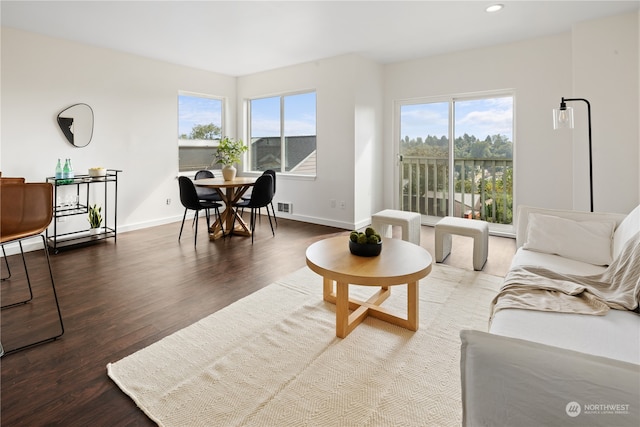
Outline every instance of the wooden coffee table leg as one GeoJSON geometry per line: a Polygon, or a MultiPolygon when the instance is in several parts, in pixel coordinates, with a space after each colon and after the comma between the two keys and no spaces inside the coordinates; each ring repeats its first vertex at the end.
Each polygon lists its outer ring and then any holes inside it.
{"type": "Polygon", "coordinates": [[[334,281],[325,277],[323,277],[323,300],[334,304],[336,303],[336,295],[334,291],[334,281]]]}
{"type": "Polygon", "coordinates": [[[408,325],[407,329],[414,331],[417,331],[419,326],[419,289],[418,282],[408,283],[407,294],[407,315],[408,325]]]}
{"type": "Polygon", "coordinates": [[[348,283],[341,282],[337,282],[336,299],[336,336],[340,338],[345,338],[349,332],[349,296],[348,283]]]}

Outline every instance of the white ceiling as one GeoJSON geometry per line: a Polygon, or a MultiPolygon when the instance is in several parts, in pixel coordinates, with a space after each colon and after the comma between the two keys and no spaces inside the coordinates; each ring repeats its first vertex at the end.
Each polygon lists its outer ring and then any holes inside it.
{"type": "Polygon", "coordinates": [[[238,76],[349,53],[355,53],[382,63],[392,63],[449,52],[505,43],[569,31],[574,23],[639,9],[640,0],[623,1],[418,1],[9,1],[2,0],[0,8],[2,26],[16,28],[229,75],[238,76]],[[490,15],[483,10],[492,3],[504,3],[506,8],[490,15]]]}

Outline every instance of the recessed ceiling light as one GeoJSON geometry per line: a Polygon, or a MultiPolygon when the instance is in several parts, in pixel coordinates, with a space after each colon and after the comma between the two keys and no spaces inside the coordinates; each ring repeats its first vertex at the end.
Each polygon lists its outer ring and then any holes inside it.
{"type": "Polygon", "coordinates": [[[500,11],[505,6],[502,4],[496,4],[488,6],[485,10],[487,10],[485,11],[491,13],[500,11]]]}

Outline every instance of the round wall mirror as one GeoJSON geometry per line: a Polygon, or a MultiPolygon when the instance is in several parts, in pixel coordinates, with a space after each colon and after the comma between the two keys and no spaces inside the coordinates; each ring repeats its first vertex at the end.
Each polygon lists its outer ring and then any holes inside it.
{"type": "Polygon", "coordinates": [[[84,147],[89,144],[92,138],[94,120],[93,111],[89,105],[82,103],[71,105],[57,115],[57,121],[64,135],[71,144],[77,147],[84,147]]]}

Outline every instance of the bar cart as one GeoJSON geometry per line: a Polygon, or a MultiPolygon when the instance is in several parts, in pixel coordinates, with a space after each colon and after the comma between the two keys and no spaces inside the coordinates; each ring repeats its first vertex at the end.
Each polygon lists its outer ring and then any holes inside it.
{"type": "Polygon", "coordinates": [[[47,177],[46,180],[54,185],[54,209],[52,225],[45,231],[50,251],[56,254],[62,249],[70,247],[90,244],[112,238],[117,241],[117,206],[118,174],[123,171],[114,169],[106,169],[106,175],[99,177],[93,177],[89,175],[77,175],[73,178],[63,178],[47,177]],[[60,231],[61,226],[59,223],[70,217],[81,215],[88,215],[90,206],[95,203],[95,193],[92,199],[91,190],[98,190],[102,189],[102,211],[103,221],[100,227],[95,229],[79,227],[71,231],[60,231]]]}

